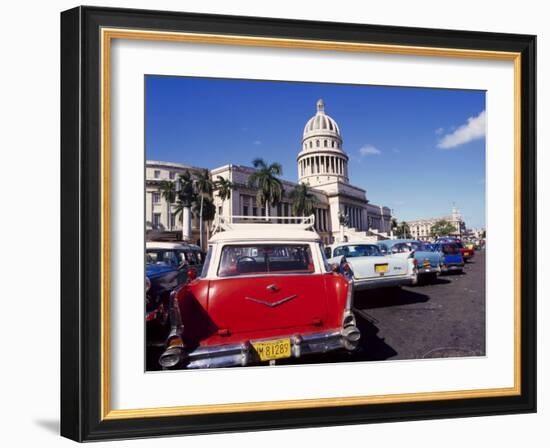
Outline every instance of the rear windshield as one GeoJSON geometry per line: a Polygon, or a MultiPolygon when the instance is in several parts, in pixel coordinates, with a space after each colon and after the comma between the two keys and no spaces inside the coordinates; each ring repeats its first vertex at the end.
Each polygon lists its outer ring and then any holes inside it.
{"type": "Polygon", "coordinates": [[[222,251],[220,265],[218,271],[218,277],[229,277],[243,275],[248,275],[272,273],[314,273],[314,267],[311,252],[309,245],[280,244],[272,245],[258,244],[260,245],[236,245],[224,246],[222,251]]]}
{"type": "Polygon", "coordinates": [[[456,254],[460,251],[458,251],[458,246],[455,244],[443,244],[441,247],[443,253],[446,254],[456,254]]]}
{"type": "Polygon", "coordinates": [[[334,251],[334,256],[345,256],[349,258],[357,257],[374,256],[383,256],[378,246],[374,245],[364,244],[358,245],[347,245],[335,248],[334,251]]]}

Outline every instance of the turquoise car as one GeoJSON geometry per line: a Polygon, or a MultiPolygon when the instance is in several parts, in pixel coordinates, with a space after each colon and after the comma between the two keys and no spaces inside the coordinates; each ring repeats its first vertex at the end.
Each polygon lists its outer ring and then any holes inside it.
{"type": "Polygon", "coordinates": [[[444,254],[438,251],[434,251],[429,247],[420,241],[411,239],[397,239],[395,240],[384,240],[377,243],[382,253],[403,258],[414,258],[416,266],[419,281],[428,282],[433,282],[441,271],[441,267],[444,263],[444,254]]]}

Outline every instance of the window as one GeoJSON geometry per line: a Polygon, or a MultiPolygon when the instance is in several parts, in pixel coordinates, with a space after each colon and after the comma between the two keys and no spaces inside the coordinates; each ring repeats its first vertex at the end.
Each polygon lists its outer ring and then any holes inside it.
{"type": "Polygon", "coordinates": [[[312,141],[309,142],[309,147],[312,148],[312,141]]]}
{"type": "Polygon", "coordinates": [[[334,256],[345,256],[349,258],[357,257],[376,256],[381,256],[382,254],[378,246],[371,244],[354,245],[350,244],[351,245],[341,246],[334,249],[334,256]]]}
{"type": "Polygon", "coordinates": [[[326,140],[324,140],[324,147],[328,147],[328,141],[326,140]]]}
{"type": "Polygon", "coordinates": [[[316,140],[316,147],[320,147],[320,141],[318,140],[316,140]]]}
{"type": "Polygon", "coordinates": [[[199,259],[197,255],[197,252],[193,251],[186,251],[185,254],[185,258],[191,266],[198,265],[199,263],[199,259]]]}
{"type": "Polygon", "coordinates": [[[333,140],[331,143],[332,148],[336,147],[335,146],[335,142],[333,140]]]}
{"type": "Polygon", "coordinates": [[[160,178],[160,170],[154,170],[154,178],[156,179],[160,178]]]}
{"type": "Polygon", "coordinates": [[[397,244],[392,247],[391,252],[394,253],[408,253],[412,251],[411,247],[404,243],[400,243],[402,244],[397,244]]]}
{"type": "Polygon", "coordinates": [[[176,173],[172,171],[170,171],[169,174],[169,179],[174,180],[175,178],[176,173]]]}
{"type": "Polygon", "coordinates": [[[219,277],[227,277],[243,275],[253,275],[271,273],[300,273],[309,274],[314,272],[314,266],[309,245],[299,244],[277,244],[273,245],[261,244],[259,245],[233,245],[225,246],[222,250],[220,265],[218,271],[219,277]]]}
{"type": "Polygon", "coordinates": [[[154,213],[153,216],[153,228],[159,228],[161,223],[161,214],[159,213],[154,213]]]}
{"type": "Polygon", "coordinates": [[[172,229],[176,227],[176,217],[174,213],[172,213],[170,217],[170,225],[172,229]]]}
{"type": "Polygon", "coordinates": [[[247,205],[244,205],[243,208],[243,216],[248,216],[249,208],[247,205]]]}
{"type": "Polygon", "coordinates": [[[257,207],[253,207],[252,210],[252,216],[257,216],[257,207]]]}
{"type": "Polygon", "coordinates": [[[160,203],[160,200],[161,196],[160,192],[153,192],[152,195],[152,202],[156,204],[160,203]]]}

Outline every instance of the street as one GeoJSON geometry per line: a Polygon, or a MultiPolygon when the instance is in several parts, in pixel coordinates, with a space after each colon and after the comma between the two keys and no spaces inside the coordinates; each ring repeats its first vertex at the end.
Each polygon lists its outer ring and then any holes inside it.
{"type": "Polygon", "coordinates": [[[473,259],[466,264],[463,274],[444,274],[438,277],[434,284],[407,287],[364,291],[355,295],[355,312],[362,335],[360,346],[357,352],[352,354],[338,353],[322,356],[316,356],[298,361],[290,360],[284,364],[320,363],[350,361],[394,360],[470,356],[481,356],[485,354],[485,251],[478,251],[473,259]]]}

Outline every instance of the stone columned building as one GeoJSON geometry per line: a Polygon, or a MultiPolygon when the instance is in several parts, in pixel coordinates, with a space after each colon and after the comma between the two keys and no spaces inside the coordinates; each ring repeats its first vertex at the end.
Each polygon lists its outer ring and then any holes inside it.
{"type": "MultiPolygon", "coordinates": [[[[339,219],[340,214],[346,216],[347,226],[343,228],[344,238],[350,241],[354,240],[373,241],[390,237],[391,211],[388,207],[372,204],[367,198],[366,190],[351,184],[348,172],[348,164],[349,158],[343,148],[343,140],[339,125],[333,118],[326,114],[324,101],[320,98],[316,105],[316,113],[306,122],[297,159],[298,183],[282,180],[285,193],[281,202],[268,211],[271,217],[292,215],[292,206],[288,194],[300,183],[307,184],[317,199],[314,213],[317,230],[327,245],[342,238],[342,230],[339,219]]],[[[214,190],[213,198],[217,213],[226,216],[265,216],[265,204],[256,204],[256,192],[248,187],[248,179],[254,168],[230,163],[219,167],[209,168],[212,180],[216,181],[220,177],[230,180],[235,186],[230,199],[221,201],[214,190]]],[[[172,217],[170,222],[164,222],[170,214],[167,205],[158,191],[159,179],[173,179],[187,169],[192,175],[200,168],[174,163],[147,161],[146,174],[146,222],[150,224],[149,229],[181,230],[181,223],[172,217]]],[[[193,235],[197,237],[196,220],[193,220],[193,235]]],[[[270,160],[277,159],[275,154],[270,160]]]]}

